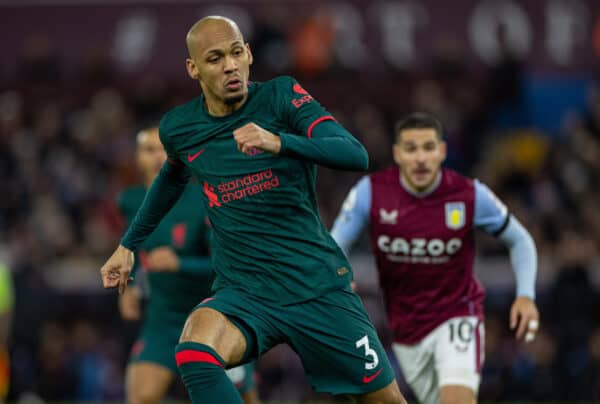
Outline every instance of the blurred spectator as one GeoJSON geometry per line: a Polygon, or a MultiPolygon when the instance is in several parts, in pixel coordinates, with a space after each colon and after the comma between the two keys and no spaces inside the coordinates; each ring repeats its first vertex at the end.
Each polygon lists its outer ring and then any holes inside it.
{"type": "Polygon", "coordinates": [[[552,336],[547,333],[542,328],[536,337],[535,343],[522,346],[513,353],[513,357],[510,381],[506,387],[504,399],[510,399],[542,401],[551,400],[560,395],[561,381],[560,376],[557,371],[558,367],[555,362],[557,351],[557,346],[555,341],[552,336]]]}
{"type": "Polygon", "coordinates": [[[331,49],[334,38],[332,22],[329,16],[322,12],[317,12],[294,30],[292,34],[291,41],[293,53],[293,66],[299,77],[312,78],[327,71],[331,66],[333,62],[333,57],[331,49]]]}
{"type": "Polygon", "coordinates": [[[58,82],[61,78],[62,74],[59,60],[54,46],[45,34],[31,35],[25,42],[19,63],[18,70],[21,82],[28,85],[45,84],[50,84],[58,82]]]}
{"type": "Polygon", "coordinates": [[[9,342],[8,340],[10,333],[14,304],[14,295],[11,274],[7,266],[0,262],[0,403],[3,403],[7,396],[10,383],[10,363],[8,347],[9,342]]]}
{"type": "Polygon", "coordinates": [[[589,399],[589,386],[584,385],[584,378],[585,368],[589,352],[587,343],[590,339],[594,325],[598,323],[594,308],[598,306],[598,293],[593,286],[588,275],[588,268],[590,264],[590,257],[596,256],[595,247],[592,241],[586,237],[585,233],[567,229],[562,235],[556,250],[556,258],[560,263],[560,269],[556,280],[549,293],[548,317],[555,328],[554,332],[557,336],[558,352],[557,358],[560,365],[560,396],[552,395],[566,400],[589,399]]]}
{"type": "Polygon", "coordinates": [[[37,389],[38,394],[46,400],[72,400],[76,398],[77,382],[77,375],[74,369],[70,367],[70,360],[68,356],[68,336],[66,331],[60,324],[53,322],[46,322],[42,328],[40,338],[41,342],[39,356],[39,374],[38,378],[39,382],[37,389]]]}

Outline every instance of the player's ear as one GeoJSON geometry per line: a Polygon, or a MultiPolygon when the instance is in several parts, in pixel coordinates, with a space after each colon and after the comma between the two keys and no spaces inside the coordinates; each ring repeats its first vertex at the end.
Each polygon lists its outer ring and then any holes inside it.
{"type": "Polygon", "coordinates": [[[199,72],[197,67],[195,63],[191,58],[187,58],[186,61],[186,66],[188,74],[192,79],[197,80],[199,79],[199,72]]]}
{"type": "Polygon", "coordinates": [[[401,150],[400,145],[396,144],[394,144],[393,147],[393,158],[396,164],[399,165],[400,165],[401,160],[400,157],[401,150]]]}
{"type": "Polygon", "coordinates": [[[248,53],[248,57],[249,65],[252,65],[253,61],[253,56],[250,47],[248,43],[246,43],[245,46],[248,53]]]}
{"type": "Polygon", "coordinates": [[[447,145],[445,141],[440,141],[440,146],[439,144],[440,150],[440,152],[442,157],[441,162],[444,162],[446,158],[447,154],[447,145]]]}

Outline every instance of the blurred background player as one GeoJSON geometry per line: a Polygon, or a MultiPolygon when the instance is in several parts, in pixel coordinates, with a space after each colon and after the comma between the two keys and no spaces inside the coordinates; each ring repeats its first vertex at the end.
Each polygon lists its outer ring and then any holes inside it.
{"type": "MultiPolygon", "coordinates": [[[[191,182],[186,188],[181,198],[153,233],[140,247],[136,267],[141,266],[146,273],[149,295],[141,335],[132,348],[131,359],[126,372],[126,391],[128,403],[136,404],[158,403],[163,398],[177,373],[174,352],[188,314],[198,303],[210,295],[213,275],[209,260],[209,237],[210,231],[203,206],[200,202],[200,187],[191,182]]],[[[119,199],[119,209],[128,222],[132,220],[143,200],[148,189],[167,157],[158,136],[158,127],[141,130],[137,137],[137,163],[143,178],[143,185],[134,186],[124,190],[119,199]]],[[[246,404],[259,402],[253,378],[253,363],[227,371],[246,404]]],[[[119,304],[122,317],[127,320],[140,319],[142,290],[139,285],[132,285],[120,298],[119,304]]]]}
{"type": "Polygon", "coordinates": [[[10,272],[6,265],[0,262],[0,403],[4,403],[9,390],[10,380],[10,364],[8,350],[8,340],[10,333],[10,325],[11,325],[14,300],[12,281],[10,272]]]}
{"type": "Polygon", "coordinates": [[[535,245],[528,232],[485,184],[440,167],[447,154],[440,122],[430,114],[414,113],[401,120],[396,126],[393,156],[397,165],[364,177],[350,191],[334,224],[332,235],[346,253],[366,224],[370,224],[371,247],[375,256],[390,327],[394,334],[393,349],[407,381],[420,401],[424,403],[476,403],[483,356],[483,308],[484,290],[473,274],[475,250],[474,229],[481,229],[498,237],[509,249],[517,286],[516,295],[510,313],[510,328],[516,331],[517,339],[533,340],[539,325],[539,314],[534,302],[537,259],[535,245]]]}

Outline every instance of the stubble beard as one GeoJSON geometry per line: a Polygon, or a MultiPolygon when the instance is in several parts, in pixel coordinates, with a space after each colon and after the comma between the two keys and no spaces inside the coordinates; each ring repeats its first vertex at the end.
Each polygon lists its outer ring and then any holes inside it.
{"type": "Polygon", "coordinates": [[[236,104],[240,102],[244,99],[244,94],[240,94],[238,95],[231,96],[229,97],[225,97],[224,102],[226,105],[231,106],[236,104]]]}

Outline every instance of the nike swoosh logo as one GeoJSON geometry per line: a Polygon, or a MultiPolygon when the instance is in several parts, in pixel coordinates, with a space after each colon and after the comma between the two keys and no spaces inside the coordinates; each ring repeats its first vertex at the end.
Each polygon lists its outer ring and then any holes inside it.
{"type": "Polygon", "coordinates": [[[383,368],[382,368],[374,374],[370,376],[363,375],[363,383],[366,384],[367,384],[371,382],[382,372],[383,368]]]}
{"type": "Polygon", "coordinates": [[[206,150],[204,149],[202,149],[197,152],[191,155],[189,153],[187,158],[190,163],[192,162],[206,150]]]}

